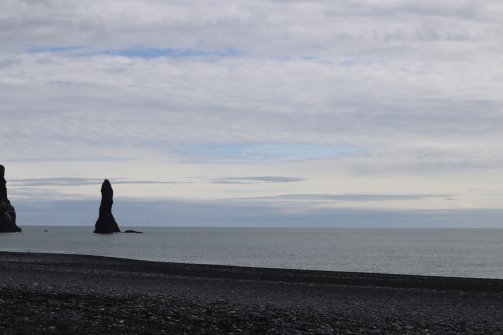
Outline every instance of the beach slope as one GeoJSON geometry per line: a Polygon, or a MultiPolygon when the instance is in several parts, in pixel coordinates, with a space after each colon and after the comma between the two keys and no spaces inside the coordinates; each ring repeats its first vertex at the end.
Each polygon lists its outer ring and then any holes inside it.
{"type": "Polygon", "coordinates": [[[497,334],[503,333],[503,322],[500,314],[503,309],[503,280],[457,278],[273,269],[152,262],[92,256],[0,252],[0,334],[90,334],[97,333],[116,334],[161,333],[172,334],[497,334]]]}

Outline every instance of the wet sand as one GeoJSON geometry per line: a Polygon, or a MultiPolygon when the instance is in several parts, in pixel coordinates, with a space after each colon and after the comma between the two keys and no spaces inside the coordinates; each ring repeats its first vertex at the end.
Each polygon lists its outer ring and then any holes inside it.
{"type": "Polygon", "coordinates": [[[172,334],[503,334],[503,280],[436,277],[255,268],[152,262],[92,256],[0,252],[0,334],[34,334],[47,333],[70,334],[157,334],[161,333],[172,334]]]}

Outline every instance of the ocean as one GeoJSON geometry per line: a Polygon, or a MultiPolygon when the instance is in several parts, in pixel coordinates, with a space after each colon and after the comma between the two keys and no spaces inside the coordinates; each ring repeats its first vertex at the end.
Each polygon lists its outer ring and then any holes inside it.
{"type": "Polygon", "coordinates": [[[329,228],[185,228],[163,227],[131,227],[144,232],[143,234],[123,234],[101,235],[91,233],[94,227],[32,226],[22,226],[23,233],[0,234],[0,250],[5,251],[64,253],[108,256],[157,261],[261,267],[345,271],[488,278],[503,278],[503,229],[365,229],[329,228]]]}

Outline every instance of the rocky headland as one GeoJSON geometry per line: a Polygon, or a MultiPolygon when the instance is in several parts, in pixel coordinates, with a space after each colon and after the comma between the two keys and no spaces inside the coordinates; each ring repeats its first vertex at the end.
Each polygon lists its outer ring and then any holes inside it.
{"type": "Polygon", "coordinates": [[[0,232],[21,232],[21,228],[18,227],[16,223],[16,213],[14,208],[11,204],[8,198],[7,194],[7,190],[5,176],[5,169],[3,165],[0,165],[0,232]]]}

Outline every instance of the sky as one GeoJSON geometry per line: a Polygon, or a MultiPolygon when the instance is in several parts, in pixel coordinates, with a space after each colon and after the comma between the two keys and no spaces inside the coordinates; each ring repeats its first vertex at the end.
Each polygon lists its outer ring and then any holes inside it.
{"type": "Polygon", "coordinates": [[[94,225],[98,211],[101,181],[108,177],[115,191],[114,215],[120,225],[215,226],[392,227],[503,227],[503,22],[503,3],[499,0],[470,1],[394,0],[283,0],[145,1],[117,0],[42,1],[1,0],[0,7],[0,164],[5,165],[9,197],[17,212],[19,226],[35,224],[94,225]]]}

